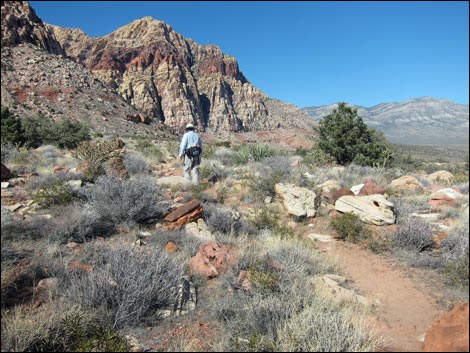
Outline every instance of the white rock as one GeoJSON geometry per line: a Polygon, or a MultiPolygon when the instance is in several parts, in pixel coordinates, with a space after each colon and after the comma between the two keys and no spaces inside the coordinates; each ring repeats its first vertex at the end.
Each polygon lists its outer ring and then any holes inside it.
{"type": "Polygon", "coordinates": [[[312,233],[307,236],[310,239],[314,241],[325,242],[331,242],[333,239],[333,237],[329,235],[319,234],[312,233]]]}
{"type": "Polygon", "coordinates": [[[352,187],[349,189],[356,195],[358,195],[363,187],[364,187],[365,184],[361,183],[363,184],[359,184],[352,187]]]}
{"type": "Polygon", "coordinates": [[[351,213],[356,215],[365,223],[378,225],[395,224],[395,217],[393,211],[393,204],[385,199],[383,195],[377,194],[372,195],[360,196],[343,196],[338,199],[335,204],[335,207],[337,211],[345,213],[351,213]]]}

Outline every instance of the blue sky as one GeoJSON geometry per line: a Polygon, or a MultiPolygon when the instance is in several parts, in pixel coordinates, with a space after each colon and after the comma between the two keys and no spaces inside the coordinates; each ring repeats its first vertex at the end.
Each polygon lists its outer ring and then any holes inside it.
{"type": "Polygon", "coordinates": [[[105,35],[139,18],[149,16],[166,22],[176,31],[200,44],[216,44],[226,53],[237,58],[241,70],[250,82],[270,96],[294,104],[299,107],[316,106],[341,101],[369,107],[384,102],[397,102],[425,96],[448,99],[461,104],[468,104],[469,90],[469,7],[468,1],[429,1],[415,2],[399,1],[385,2],[247,1],[31,1],[30,3],[40,18],[47,23],[73,28],[79,28],[91,36],[105,35]]]}

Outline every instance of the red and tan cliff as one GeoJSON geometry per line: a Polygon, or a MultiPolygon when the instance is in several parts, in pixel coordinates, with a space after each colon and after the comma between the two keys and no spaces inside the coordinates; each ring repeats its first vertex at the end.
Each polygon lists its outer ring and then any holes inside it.
{"type": "MultiPolygon", "coordinates": [[[[166,23],[147,17],[135,21],[103,37],[91,37],[78,29],[68,29],[42,23],[27,3],[9,1],[9,5],[2,3],[2,49],[8,47],[15,52],[18,45],[32,44],[52,54],[61,55],[69,62],[68,66],[79,65],[95,76],[108,92],[118,94],[126,105],[145,116],[152,125],[161,122],[169,126],[179,127],[191,121],[202,129],[238,132],[270,130],[280,128],[291,128],[310,129],[315,123],[305,113],[293,106],[270,98],[250,83],[240,70],[236,59],[224,53],[215,45],[200,45],[176,32],[166,23]]],[[[2,88],[16,98],[14,91],[2,84],[2,88]]],[[[2,58],[2,82],[4,76],[2,58]]]]}

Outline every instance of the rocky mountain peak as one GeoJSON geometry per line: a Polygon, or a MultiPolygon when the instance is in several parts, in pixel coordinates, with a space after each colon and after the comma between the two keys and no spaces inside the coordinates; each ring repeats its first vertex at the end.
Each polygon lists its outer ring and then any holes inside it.
{"type": "Polygon", "coordinates": [[[63,54],[64,52],[52,33],[48,29],[40,18],[36,14],[33,8],[27,2],[19,1],[1,1],[1,28],[2,36],[1,43],[2,47],[7,46],[12,46],[24,43],[29,43],[37,46],[53,54],[63,54]]]}

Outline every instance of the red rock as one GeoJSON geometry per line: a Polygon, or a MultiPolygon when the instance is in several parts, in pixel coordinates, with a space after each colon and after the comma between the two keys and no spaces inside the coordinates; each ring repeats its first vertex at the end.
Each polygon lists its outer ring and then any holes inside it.
{"type": "Polygon", "coordinates": [[[234,265],[236,261],[233,247],[226,245],[222,245],[215,242],[212,242],[201,245],[196,255],[191,258],[189,262],[190,272],[193,274],[201,274],[209,279],[217,276],[221,273],[228,271],[230,267],[234,265]]]}
{"type": "Polygon", "coordinates": [[[170,241],[170,242],[167,243],[164,249],[165,249],[166,252],[170,254],[175,252],[176,250],[177,252],[177,248],[176,244],[170,241]]]}
{"type": "Polygon", "coordinates": [[[446,313],[438,320],[433,323],[426,333],[422,351],[425,352],[469,352],[469,302],[457,304],[451,311],[446,313]]]}
{"type": "Polygon", "coordinates": [[[70,170],[71,169],[67,167],[56,166],[53,168],[53,172],[54,174],[63,173],[68,173],[70,170]]]}
{"type": "Polygon", "coordinates": [[[359,196],[363,196],[377,194],[384,194],[386,190],[382,187],[377,184],[371,179],[367,178],[363,186],[359,193],[359,196]]]}
{"type": "Polygon", "coordinates": [[[340,197],[349,195],[353,196],[355,195],[349,188],[343,187],[333,193],[332,198],[332,204],[336,204],[335,203],[340,197]]]}
{"type": "Polygon", "coordinates": [[[74,262],[70,262],[67,266],[68,269],[78,269],[86,272],[90,272],[93,271],[94,267],[91,265],[89,265],[83,264],[77,261],[72,261],[74,262]]]}
{"type": "Polygon", "coordinates": [[[175,210],[173,211],[165,217],[164,221],[169,222],[173,222],[177,220],[186,214],[192,211],[200,206],[200,202],[196,200],[192,200],[179,207],[175,210]]]}
{"type": "Polygon", "coordinates": [[[432,209],[438,209],[445,206],[454,206],[455,204],[455,199],[452,198],[442,193],[437,193],[432,196],[428,203],[432,209]]]}

